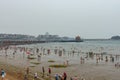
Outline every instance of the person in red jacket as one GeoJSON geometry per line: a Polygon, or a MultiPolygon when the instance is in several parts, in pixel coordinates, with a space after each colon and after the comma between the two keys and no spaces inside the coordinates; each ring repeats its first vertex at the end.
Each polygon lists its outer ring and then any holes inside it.
{"type": "Polygon", "coordinates": [[[51,73],[51,68],[48,68],[48,72],[50,76],[51,73]]]}
{"type": "Polygon", "coordinates": [[[64,78],[64,80],[67,80],[67,75],[65,71],[63,74],[64,78]]]}

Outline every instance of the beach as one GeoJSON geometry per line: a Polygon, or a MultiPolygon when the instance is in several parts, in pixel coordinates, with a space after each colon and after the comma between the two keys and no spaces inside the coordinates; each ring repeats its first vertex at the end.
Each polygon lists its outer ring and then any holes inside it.
{"type": "Polygon", "coordinates": [[[5,63],[0,62],[0,68],[4,69],[6,74],[5,79],[6,80],[22,80],[23,79],[22,75],[23,76],[22,72],[21,74],[20,71],[16,70],[18,69],[21,70],[19,68],[15,68],[15,66],[9,65],[5,63]],[[20,76],[22,77],[19,77],[20,76]]]}
{"type": "MultiPolygon", "coordinates": [[[[117,54],[118,55],[118,59],[116,59],[116,55],[116,54],[112,54],[112,57],[114,57],[114,61],[115,62],[111,61],[111,54],[105,54],[105,53],[101,55],[101,50],[98,54],[98,51],[91,59],[90,55],[88,56],[87,57],[86,52],[83,52],[82,50],[74,49],[76,48],[73,44],[71,45],[75,47],[72,50],[70,46],[70,50],[72,51],[66,51],[69,50],[65,48],[65,54],[64,51],[64,45],[61,47],[60,47],[58,52],[55,54],[54,50],[59,48],[57,47],[56,49],[56,45],[48,48],[48,45],[52,45],[48,43],[47,47],[42,45],[45,45],[43,44],[39,46],[35,44],[33,48],[33,45],[26,45],[15,46],[11,46],[6,50],[7,52],[3,49],[1,49],[0,54],[0,67],[4,69],[7,75],[6,77],[10,79],[7,80],[23,80],[26,72],[26,68],[29,67],[30,71],[30,74],[35,75],[33,74],[37,72],[39,77],[40,77],[44,80],[48,80],[44,78],[42,78],[42,68],[44,65],[45,71],[45,76],[49,75],[48,74],[48,69],[50,65],[56,65],[54,64],[62,65],[66,65],[67,67],[60,68],[50,67],[51,69],[51,80],[54,80],[55,74],[57,74],[61,75],[65,72],[67,75],[67,80],[70,80],[70,78],[79,78],[76,80],[83,80],[80,78],[84,78],[86,80],[118,80],[120,79],[119,75],[120,73],[120,69],[119,67],[115,67],[115,64],[119,62],[119,54],[117,54]],[[30,54],[34,55],[35,59],[28,59],[28,55],[30,55],[30,54]],[[102,55],[103,60],[99,59],[97,63],[97,58],[101,57],[102,55]],[[85,62],[81,63],[81,56],[83,60],[84,58],[84,61],[85,62]],[[108,57],[108,61],[106,63],[106,56],[108,57]],[[41,55],[40,60],[37,55],[41,55]],[[55,61],[53,62],[47,62],[51,60],[55,61]],[[62,50],[62,54],[59,53],[61,53],[60,50],[62,50]],[[39,49],[38,53],[37,50],[37,49],[39,49]],[[39,64],[34,64],[34,63],[38,63],[39,64]],[[14,52],[15,50],[15,54],[13,54],[14,52]],[[4,53],[7,53],[7,57],[6,54],[4,53]],[[44,51],[45,48],[45,53],[44,51]],[[25,47],[25,51],[24,49],[25,47]],[[29,50],[29,54],[28,52],[29,50]],[[12,79],[13,78],[15,79],[12,79]]],[[[32,80],[33,76],[28,80],[32,80]]],[[[107,49],[104,48],[104,50],[108,49],[109,47],[105,48],[107,49]]],[[[110,46],[110,49],[113,49],[113,47],[111,48],[110,46]]],[[[115,52],[114,50],[110,52],[115,52]]],[[[58,43],[56,44],[58,45],[58,43]]],[[[101,49],[100,47],[99,49],[101,49]]],[[[93,52],[95,52],[94,50],[93,52]]],[[[49,80],[49,76],[48,79],[49,80]]],[[[119,50],[119,47],[118,48],[119,50]]]]}

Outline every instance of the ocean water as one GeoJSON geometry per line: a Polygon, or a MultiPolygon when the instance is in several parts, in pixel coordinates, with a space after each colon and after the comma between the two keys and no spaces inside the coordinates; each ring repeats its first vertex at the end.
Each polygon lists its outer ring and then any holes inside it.
{"type": "Polygon", "coordinates": [[[112,54],[120,54],[120,40],[87,40],[83,42],[62,42],[48,43],[43,43],[28,45],[24,45],[24,46],[33,48],[37,48],[41,49],[39,48],[51,49],[51,51],[52,51],[57,48],[58,49],[65,49],[66,52],[69,52],[75,50],[73,51],[85,53],[88,52],[101,53],[105,52],[103,53],[112,54]]]}

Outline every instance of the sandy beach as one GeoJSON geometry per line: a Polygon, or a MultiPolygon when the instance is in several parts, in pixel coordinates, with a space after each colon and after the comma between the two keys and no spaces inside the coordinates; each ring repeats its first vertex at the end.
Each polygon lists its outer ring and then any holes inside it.
{"type": "MultiPolygon", "coordinates": [[[[34,53],[34,55],[35,59],[29,59],[27,58],[29,54],[27,54],[23,51],[21,51],[21,48],[17,47],[16,48],[16,52],[14,56],[13,54],[15,49],[13,47],[8,49],[7,50],[7,57],[3,48],[0,52],[0,68],[3,68],[7,74],[5,78],[7,78],[4,80],[24,80],[25,72],[26,72],[26,68],[29,67],[31,75],[34,75],[35,72],[37,72],[39,77],[44,80],[50,80],[47,76],[47,79],[43,78],[42,77],[42,68],[44,65],[45,71],[45,76],[49,75],[48,74],[48,70],[49,66],[53,64],[64,64],[66,65],[67,60],[68,62],[68,63],[67,67],[63,68],[58,68],[50,67],[51,68],[51,72],[52,80],[56,80],[54,78],[55,74],[57,74],[62,75],[65,71],[67,75],[67,80],[70,80],[71,77],[75,77],[79,78],[76,80],[83,80],[80,78],[84,78],[86,80],[118,80],[120,79],[119,75],[120,73],[120,69],[118,66],[116,69],[115,64],[116,63],[120,61],[117,61],[111,62],[109,57],[111,56],[109,55],[103,55],[103,60],[100,60],[97,64],[96,61],[96,54],[93,59],[89,58],[85,58],[86,56],[87,55],[81,52],[79,53],[75,52],[74,55],[72,53],[68,54],[66,53],[61,56],[58,55],[60,54],[56,54],[52,51],[51,50],[50,54],[43,54],[42,52],[40,60],[38,59],[37,55],[41,53],[41,51],[38,53],[36,53],[36,48],[35,48],[31,50],[29,48],[27,49],[31,52],[29,53],[34,53]],[[80,57],[83,57],[85,62],[82,65],[81,62],[80,57]],[[108,62],[105,62],[105,57],[108,56],[108,62]],[[52,60],[56,62],[49,62],[47,61],[52,60]],[[33,64],[33,62],[36,62],[40,64],[33,64]]],[[[33,76],[30,76],[30,79],[28,80],[33,80],[33,76]]]]}
{"type": "Polygon", "coordinates": [[[120,80],[120,0],[0,0],[0,80],[120,80]]]}
{"type": "Polygon", "coordinates": [[[23,79],[22,75],[23,76],[22,72],[21,74],[19,70],[18,72],[18,69],[21,70],[18,68],[13,67],[15,66],[9,65],[5,63],[0,62],[0,68],[4,69],[6,74],[5,79],[6,80],[22,80],[23,79]],[[22,77],[19,77],[20,76],[22,77]]]}

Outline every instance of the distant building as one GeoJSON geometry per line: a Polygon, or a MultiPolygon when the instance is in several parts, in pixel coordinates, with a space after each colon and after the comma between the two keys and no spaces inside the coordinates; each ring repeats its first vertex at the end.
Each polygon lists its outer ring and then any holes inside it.
{"type": "Polygon", "coordinates": [[[22,41],[27,40],[32,40],[30,41],[34,40],[38,40],[33,36],[27,35],[15,34],[0,34],[0,40],[3,41],[15,41],[24,40],[22,41]]]}
{"type": "Polygon", "coordinates": [[[76,36],[75,40],[78,41],[82,40],[81,39],[80,36],[76,36]]]}
{"type": "Polygon", "coordinates": [[[14,34],[0,34],[0,41],[39,41],[52,42],[63,42],[61,41],[65,42],[74,41],[78,41],[78,43],[81,39],[80,36],[75,37],[77,38],[64,37],[60,37],[57,35],[52,35],[47,32],[47,33],[44,34],[46,35],[38,35],[38,37],[28,35],[14,34]]]}
{"type": "Polygon", "coordinates": [[[46,35],[39,35],[37,38],[38,40],[43,41],[49,41],[47,42],[52,41],[56,41],[60,39],[61,38],[57,35],[50,35],[47,31],[47,33],[44,34],[46,35]]]}

